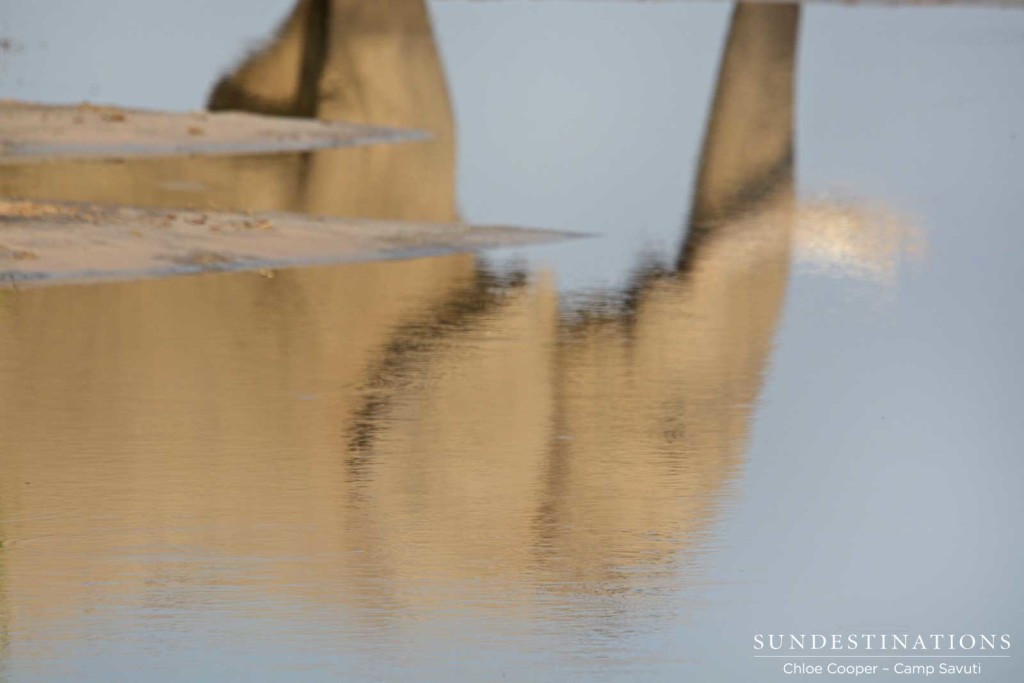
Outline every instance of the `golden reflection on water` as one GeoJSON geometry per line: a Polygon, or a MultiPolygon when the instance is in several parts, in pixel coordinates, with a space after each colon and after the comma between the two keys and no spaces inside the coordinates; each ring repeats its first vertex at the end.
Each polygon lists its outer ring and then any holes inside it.
{"type": "Polygon", "coordinates": [[[358,147],[301,154],[51,163],[18,168],[0,165],[0,195],[36,199],[59,199],[155,207],[210,208],[261,211],[295,211],[340,216],[446,222],[455,220],[455,134],[447,86],[423,0],[302,0],[265,50],[252,56],[214,88],[209,105],[214,109],[243,109],[272,114],[313,115],[323,119],[423,130],[433,137],[428,141],[358,147]]]}
{"type": "MultiPolygon", "coordinates": [[[[411,609],[436,609],[458,599],[482,610],[565,609],[585,619],[593,600],[638,601],[643,590],[672,588],[702,553],[741,459],[786,288],[793,219],[793,79],[799,6],[741,4],[734,13],[707,133],[688,238],[671,269],[645,267],[625,295],[578,310],[563,310],[544,276],[497,272],[470,255],[279,272],[271,279],[248,273],[17,292],[0,302],[0,515],[3,622],[18,636],[84,618],[97,605],[173,609],[166,587],[229,587],[316,604],[355,606],[363,619],[399,619],[411,609]]],[[[452,137],[443,133],[421,160],[438,173],[408,172],[406,153],[378,147],[267,160],[197,160],[7,168],[0,183],[3,192],[162,205],[186,177],[219,205],[438,219],[454,216],[452,137]],[[353,176],[352,157],[362,184],[355,193],[333,191],[353,176]]],[[[369,10],[340,16],[366,20],[365,36],[345,37],[351,69],[413,55],[422,97],[448,111],[443,81],[420,72],[430,40],[414,12],[393,33],[369,10]]],[[[374,123],[408,123],[421,105],[407,100],[384,122],[392,82],[366,76],[361,103],[374,123]]],[[[352,117],[351,100],[335,92],[330,59],[320,69],[319,113],[352,117]]],[[[287,42],[320,3],[302,2],[268,54],[308,65],[287,42]]],[[[263,56],[244,65],[230,91],[237,93],[263,56]]],[[[334,13],[324,33],[349,29],[334,13]]],[[[262,101],[288,102],[273,92],[262,101]]]]}

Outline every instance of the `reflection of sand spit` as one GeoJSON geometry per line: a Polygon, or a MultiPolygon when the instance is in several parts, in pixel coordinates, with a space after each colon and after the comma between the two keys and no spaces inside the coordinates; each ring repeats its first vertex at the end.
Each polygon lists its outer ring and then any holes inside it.
{"type": "Polygon", "coordinates": [[[800,266],[813,272],[839,277],[849,277],[887,284],[893,283],[900,264],[905,257],[922,258],[926,251],[926,237],[920,228],[888,210],[833,203],[812,203],[802,205],[797,211],[795,251],[800,266]]]}

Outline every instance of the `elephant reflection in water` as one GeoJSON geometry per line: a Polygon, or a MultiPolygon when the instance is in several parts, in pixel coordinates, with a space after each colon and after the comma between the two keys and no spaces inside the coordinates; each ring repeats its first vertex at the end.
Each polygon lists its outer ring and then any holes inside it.
{"type": "MultiPolygon", "coordinates": [[[[493,274],[471,255],[280,272],[273,280],[242,274],[22,292],[0,308],[1,441],[19,446],[0,455],[7,535],[62,539],[59,547],[5,557],[7,579],[21,584],[17,599],[47,606],[61,595],[81,601],[80,577],[117,576],[113,590],[146,596],[147,581],[163,564],[144,557],[167,543],[203,550],[220,559],[264,557],[278,562],[249,582],[263,589],[301,590],[315,599],[401,605],[423,599],[422,582],[465,589],[469,577],[488,577],[504,590],[533,592],[537,584],[575,594],[614,594],[674,568],[679,552],[708,531],[740,459],[786,288],[792,220],[793,81],[799,5],[741,4],[734,10],[706,136],[689,229],[673,267],[646,269],[618,306],[562,312],[549,281],[493,274]],[[330,562],[302,564],[311,551],[330,562]],[[32,590],[35,575],[53,579],[32,590]]],[[[265,177],[283,180],[292,208],[434,220],[454,218],[454,144],[447,96],[423,3],[419,0],[307,2],[302,1],[269,47],[216,86],[212,103],[288,114],[333,116],[430,129],[438,134],[432,145],[365,148],[292,157],[265,177]]],[[[220,205],[256,206],[265,185],[223,180],[247,162],[215,161],[65,165],[53,170],[49,186],[32,170],[5,171],[0,188],[33,186],[40,195],[159,204],[167,198],[142,186],[195,172],[220,205]]],[[[168,568],[177,575],[197,571],[188,563],[168,568]]],[[[90,600],[107,588],[91,586],[90,600]]]]}
{"type": "Polygon", "coordinates": [[[387,576],[446,566],[481,575],[539,573],[570,590],[628,588],[659,563],[666,564],[712,520],[726,484],[739,463],[788,278],[793,208],[793,84],[799,5],[740,4],[733,15],[704,146],[689,229],[674,268],[642,272],[622,302],[605,310],[556,313],[555,297],[546,284],[474,294],[475,306],[443,309],[432,326],[421,321],[397,332],[388,352],[364,386],[368,397],[349,428],[349,474],[362,504],[353,508],[374,557],[387,558],[387,576]]]}

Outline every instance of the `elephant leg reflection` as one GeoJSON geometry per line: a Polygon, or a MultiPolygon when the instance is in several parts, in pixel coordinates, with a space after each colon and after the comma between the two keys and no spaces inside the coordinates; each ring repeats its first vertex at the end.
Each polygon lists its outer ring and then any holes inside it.
{"type": "Polygon", "coordinates": [[[458,218],[455,203],[455,129],[446,81],[425,0],[301,0],[266,49],[250,57],[236,71],[219,81],[209,100],[211,109],[238,109],[318,117],[324,119],[423,130],[433,137],[428,141],[315,152],[306,156],[304,210],[322,214],[448,222],[458,218]]]}
{"type": "Polygon", "coordinates": [[[212,110],[242,110],[277,115],[310,117],[316,115],[316,93],[326,47],[326,20],[329,6],[327,0],[299,0],[291,13],[281,25],[269,43],[261,50],[251,55],[233,72],[221,78],[213,88],[208,99],[208,107],[212,110]]]}
{"type": "Polygon", "coordinates": [[[440,316],[428,333],[410,332],[368,382],[364,409],[348,415],[349,456],[356,465],[350,484],[352,528],[367,530],[352,538],[374,575],[387,576],[395,600],[405,584],[428,578],[457,585],[468,577],[487,576],[514,586],[533,576],[571,592],[614,594],[662,571],[713,519],[741,457],[783,299],[788,272],[792,210],[793,87],[799,7],[792,5],[739,5],[733,15],[703,149],[689,228],[675,268],[641,275],[622,306],[558,318],[553,290],[546,282],[499,287],[472,316],[456,321],[440,316]]]}
{"type": "Polygon", "coordinates": [[[552,451],[562,462],[550,468],[547,500],[539,520],[539,556],[552,571],[581,585],[606,585],[620,581],[637,582],[638,573],[625,568],[667,564],[712,521],[745,448],[752,409],[759,393],[787,283],[793,215],[793,106],[796,47],[800,8],[796,5],[739,4],[733,14],[705,136],[689,227],[674,272],[653,269],[637,278],[621,310],[590,317],[563,332],[559,358],[561,436],[552,451]]]}

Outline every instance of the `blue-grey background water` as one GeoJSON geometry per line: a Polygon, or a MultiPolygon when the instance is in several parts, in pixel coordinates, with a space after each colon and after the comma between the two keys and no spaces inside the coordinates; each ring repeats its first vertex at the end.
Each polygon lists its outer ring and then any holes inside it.
{"type": "MultiPolygon", "coordinates": [[[[639,314],[627,302],[638,269],[674,261],[690,208],[730,7],[724,4],[445,1],[431,5],[458,121],[458,198],[462,216],[471,222],[533,225],[597,233],[598,238],[514,252],[278,273],[272,280],[248,274],[4,293],[0,308],[0,677],[10,681],[219,680],[784,680],[779,660],[754,659],[755,633],[1022,633],[1022,422],[1021,216],[1024,211],[1024,12],[972,7],[803,7],[796,81],[796,230],[791,276],[776,326],[717,318],[716,296],[757,310],[774,281],[752,276],[724,294],[714,289],[721,266],[709,267],[709,298],[656,280],[639,314]]],[[[92,101],[176,109],[201,108],[211,83],[288,10],[288,1],[158,2],[12,2],[0,10],[0,95],[42,101],[92,101]]],[[[983,660],[983,681],[1018,681],[1022,669],[1012,658],[983,660]]],[[[724,244],[726,272],[743,245],[724,244]]]]}

